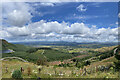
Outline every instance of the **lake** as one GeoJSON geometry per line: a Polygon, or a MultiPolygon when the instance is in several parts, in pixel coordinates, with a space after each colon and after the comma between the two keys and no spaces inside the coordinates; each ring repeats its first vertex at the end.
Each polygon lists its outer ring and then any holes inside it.
{"type": "Polygon", "coordinates": [[[0,51],[0,53],[10,53],[14,51],[12,50],[4,50],[0,51]]]}

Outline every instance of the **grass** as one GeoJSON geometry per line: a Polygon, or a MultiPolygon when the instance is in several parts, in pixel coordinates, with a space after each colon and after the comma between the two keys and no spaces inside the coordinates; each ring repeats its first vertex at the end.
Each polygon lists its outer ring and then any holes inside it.
{"type": "Polygon", "coordinates": [[[102,52],[109,51],[115,48],[117,46],[113,46],[109,47],[105,47],[94,49],[94,51],[102,52]]]}
{"type": "Polygon", "coordinates": [[[69,59],[76,56],[81,55],[79,54],[75,55],[77,54],[73,55],[69,53],[68,53],[62,49],[60,47],[58,50],[56,49],[44,50],[46,49],[40,49],[35,52],[31,53],[27,52],[23,50],[24,51],[20,50],[19,52],[19,50],[12,53],[4,53],[3,52],[2,57],[11,57],[15,56],[13,57],[17,56],[15,57],[20,57],[24,59],[32,62],[36,62],[39,58],[45,57],[48,61],[55,61],[69,59]]]}
{"type": "MultiPolygon", "coordinates": [[[[118,76],[118,72],[115,72],[111,70],[106,72],[107,71],[103,72],[99,71],[97,72],[93,72],[93,73],[81,76],[83,72],[83,70],[75,67],[65,67],[67,68],[63,67],[59,67],[49,66],[50,67],[45,66],[41,66],[41,72],[39,75],[38,70],[38,65],[34,64],[35,63],[26,62],[22,62],[18,60],[14,59],[10,60],[2,61],[2,77],[5,78],[11,78],[11,77],[10,73],[11,74],[13,70],[20,69],[21,65],[22,66],[24,70],[25,70],[23,74],[22,73],[23,78],[35,78],[39,77],[44,78],[117,78],[118,76]],[[31,69],[31,74],[29,77],[27,74],[27,68],[30,67],[31,69]],[[6,73],[5,72],[5,67],[8,67],[8,71],[10,72],[6,73]],[[64,75],[59,75],[62,74],[64,75]],[[55,73],[56,71],[56,75],[55,73]]],[[[93,65],[97,63],[95,63],[91,64],[90,66],[86,66],[86,67],[88,71],[91,66],[93,68],[97,65],[93,65]]],[[[103,65],[104,65],[104,62],[99,62],[96,64],[103,65]]]]}
{"type": "MultiPolygon", "coordinates": [[[[76,48],[64,47],[59,47],[53,46],[55,47],[48,50],[49,49],[42,49],[35,51],[37,52],[30,53],[26,52],[26,51],[31,48],[21,45],[14,44],[10,44],[6,42],[5,43],[4,47],[7,48],[11,47],[11,48],[15,50],[15,52],[11,53],[6,53],[1,56],[6,57],[20,57],[30,62],[22,62],[18,60],[14,59],[9,59],[2,61],[2,69],[3,73],[2,77],[5,78],[11,78],[11,74],[13,70],[20,69],[22,66],[24,70],[25,70],[23,74],[22,73],[23,78],[35,78],[39,77],[44,78],[117,78],[118,76],[118,72],[114,72],[111,70],[107,72],[104,71],[104,72],[99,71],[97,72],[94,71],[93,73],[81,76],[83,72],[83,70],[79,68],[72,66],[74,67],[55,67],[51,65],[47,66],[40,66],[42,67],[41,70],[42,68],[40,75],[38,72],[38,65],[34,64],[39,58],[46,59],[49,61],[59,61],[70,60],[74,57],[75,58],[79,61],[84,60],[86,60],[92,57],[92,59],[94,55],[97,54],[96,52],[92,51],[94,49],[82,48],[76,48]],[[29,77],[27,74],[27,68],[30,67],[31,69],[31,74],[29,77]],[[5,73],[5,67],[8,67],[8,73],[5,73]],[[70,54],[74,52],[78,52],[78,54],[70,54]],[[7,47],[8,46],[10,47],[7,47]],[[42,53],[44,54],[41,54],[42,53]],[[79,57],[76,57],[77,56],[79,57]]],[[[91,65],[85,67],[89,70],[93,69],[97,66],[102,65],[106,65],[113,64],[114,60],[115,61],[117,60],[113,57],[112,57],[105,59],[101,61],[92,62],[91,65]]],[[[111,48],[104,48],[106,52],[106,50],[111,50],[111,48]]],[[[98,51],[102,51],[103,48],[99,49],[95,49],[98,51]]],[[[74,62],[70,64],[73,64],[74,66],[75,62],[74,62]]],[[[96,45],[92,46],[95,47],[96,45]]]]}
{"type": "Polygon", "coordinates": [[[39,50],[34,53],[38,54],[41,54],[44,50],[39,50]]]}
{"type": "Polygon", "coordinates": [[[24,59],[30,62],[36,63],[39,58],[44,59],[45,59],[43,55],[42,54],[34,53],[30,53],[24,52],[18,51],[20,52],[8,53],[3,53],[2,57],[19,57],[24,59]]]}
{"type": "Polygon", "coordinates": [[[103,60],[103,62],[116,62],[117,60],[114,56],[103,60]]]}
{"type": "Polygon", "coordinates": [[[76,48],[68,51],[70,52],[68,53],[77,52],[81,53],[86,52],[90,50],[94,50],[93,49],[87,48],[76,48]]]}
{"type": "Polygon", "coordinates": [[[49,61],[62,60],[72,58],[74,56],[71,54],[62,52],[58,50],[52,50],[54,49],[50,50],[45,50],[44,54],[48,59],[49,61]]]}

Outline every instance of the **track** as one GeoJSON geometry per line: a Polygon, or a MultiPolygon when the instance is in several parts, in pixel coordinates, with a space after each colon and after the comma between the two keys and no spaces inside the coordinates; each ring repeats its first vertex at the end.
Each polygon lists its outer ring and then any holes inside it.
{"type": "Polygon", "coordinates": [[[20,60],[24,62],[29,62],[19,57],[6,57],[1,59],[0,60],[11,59],[16,59],[20,60]]]}
{"type": "Polygon", "coordinates": [[[44,55],[43,55],[45,51],[44,49],[43,52],[41,54],[46,58],[48,58],[44,55]]]}
{"type": "Polygon", "coordinates": [[[40,54],[44,54],[45,50],[42,50],[44,51],[40,54]]]}

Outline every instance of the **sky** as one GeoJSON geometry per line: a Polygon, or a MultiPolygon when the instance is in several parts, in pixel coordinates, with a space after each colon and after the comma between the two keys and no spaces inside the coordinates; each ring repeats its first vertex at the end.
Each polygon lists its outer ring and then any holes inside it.
{"type": "Polygon", "coordinates": [[[80,42],[117,42],[118,40],[118,17],[120,17],[120,13],[118,11],[118,2],[6,2],[2,3],[2,28],[0,31],[0,37],[1,39],[5,39],[12,42],[19,41],[61,41],[80,42]]]}

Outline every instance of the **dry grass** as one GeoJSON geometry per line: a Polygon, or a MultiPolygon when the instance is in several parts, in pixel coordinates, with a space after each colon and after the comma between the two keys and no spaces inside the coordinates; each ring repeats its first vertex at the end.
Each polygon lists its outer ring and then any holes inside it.
{"type": "Polygon", "coordinates": [[[71,61],[72,59],[79,58],[83,58],[88,56],[90,55],[79,55],[81,56],[77,56],[70,59],[64,60],[63,62],[59,61],[55,61],[47,63],[50,65],[58,65],[62,63],[65,64],[69,63],[73,63],[73,61],[71,61]]]}
{"type": "MultiPolygon", "coordinates": [[[[11,74],[13,70],[18,69],[20,69],[21,65],[25,71],[24,72],[22,76],[24,77],[22,78],[35,78],[39,77],[44,78],[108,78],[106,77],[111,78],[117,78],[118,74],[117,72],[115,73],[111,71],[109,72],[98,72],[85,75],[81,76],[83,72],[83,70],[81,69],[79,69],[75,67],[65,67],[67,68],[60,67],[56,67],[56,68],[52,66],[46,67],[48,66],[41,66],[41,72],[39,75],[38,70],[38,66],[32,63],[27,63],[16,60],[13,60],[9,61],[3,61],[2,64],[2,72],[3,70],[2,77],[5,78],[11,78],[11,74]],[[31,71],[31,75],[29,77],[27,74],[27,68],[30,67],[32,72],[31,71]],[[5,67],[8,67],[8,71],[10,72],[6,73],[5,72],[5,67]]],[[[106,62],[108,63],[102,61],[98,62],[95,62],[90,65],[91,66],[86,66],[86,67],[89,72],[90,68],[94,68],[96,66],[100,65],[104,65],[111,64],[111,62],[106,62]]]]}
{"type": "Polygon", "coordinates": [[[96,49],[94,49],[94,51],[103,52],[111,50],[115,48],[117,46],[112,46],[110,47],[104,47],[96,49]]]}

